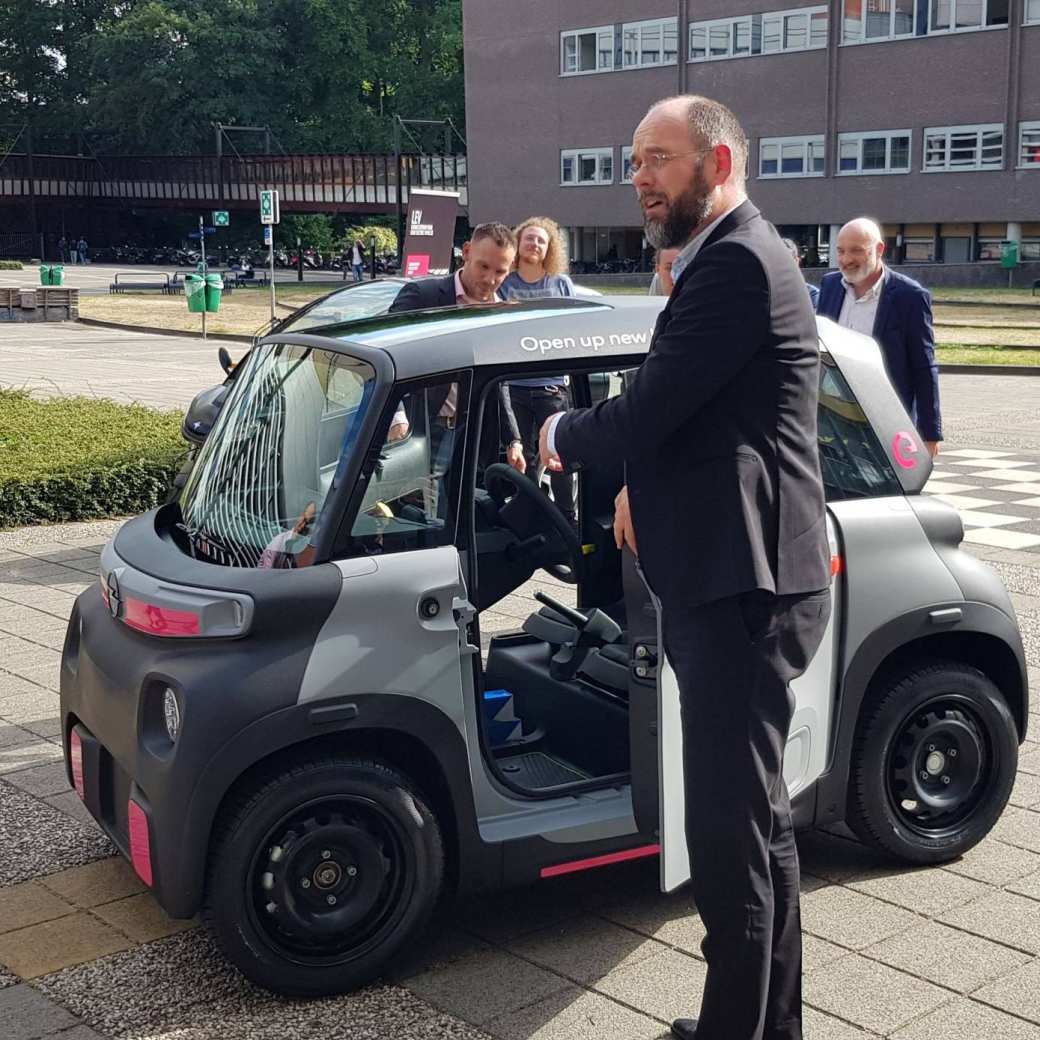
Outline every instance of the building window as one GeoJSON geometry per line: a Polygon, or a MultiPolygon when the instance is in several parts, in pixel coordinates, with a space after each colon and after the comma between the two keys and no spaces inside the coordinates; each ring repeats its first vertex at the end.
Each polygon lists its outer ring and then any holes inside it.
{"type": "Polygon", "coordinates": [[[624,183],[630,182],[631,177],[630,171],[632,146],[623,146],[621,150],[621,161],[622,165],[621,180],[624,183]]]}
{"type": "Polygon", "coordinates": [[[1040,0],[1025,0],[1025,14],[1024,19],[1026,24],[1035,23],[1040,23],[1040,0]]]}
{"type": "Polygon", "coordinates": [[[614,29],[612,25],[586,29],[565,31],[561,33],[561,75],[573,75],[614,70],[614,29]]]}
{"type": "Polygon", "coordinates": [[[965,126],[925,129],[924,172],[954,172],[976,170],[999,170],[1003,168],[1003,127],[1000,123],[981,126],[965,126]]]}
{"type": "Polygon", "coordinates": [[[1002,253],[1002,240],[989,238],[987,239],[980,238],[977,243],[977,259],[981,261],[1000,261],[1002,253]]]}
{"type": "Polygon", "coordinates": [[[1020,243],[1019,256],[1020,261],[1040,261],[1040,239],[1022,239],[1020,243]]]}
{"type": "Polygon", "coordinates": [[[623,68],[649,67],[676,64],[678,57],[678,31],[676,17],[623,24],[622,30],[623,68]]]}
{"type": "Polygon", "coordinates": [[[1040,169],[1040,122],[1025,122],[1020,124],[1019,153],[1018,163],[1021,168],[1040,169]]]}
{"type": "Polygon", "coordinates": [[[688,61],[716,60],[762,54],[827,47],[828,15],[826,6],[690,23],[688,61]]]}
{"type": "Polygon", "coordinates": [[[569,150],[561,151],[561,184],[565,186],[613,184],[613,148],[598,148],[600,149],[569,150]]]}
{"type": "Polygon", "coordinates": [[[759,178],[823,176],[825,164],[824,143],[823,136],[815,136],[776,138],[764,138],[759,140],[759,178]]]}
{"type": "Polygon", "coordinates": [[[907,238],[904,242],[904,263],[927,263],[935,261],[935,242],[933,238],[907,238]]]}
{"type": "Polygon", "coordinates": [[[838,141],[839,156],[837,174],[880,174],[909,173],[912,132],[907,130],[839,134],[838,141]]]}
{"type": "MultiPolygon", "coordinates": [[[[842,42],[847,44],[879,41],[955,31],[968,31],[991,27],[1006,27],[1009,23],[1010,0],[843,0],[842,42]]],[[[1040,0],[1025,0],[1026,4],[1040,4],[1040,0]]]]}

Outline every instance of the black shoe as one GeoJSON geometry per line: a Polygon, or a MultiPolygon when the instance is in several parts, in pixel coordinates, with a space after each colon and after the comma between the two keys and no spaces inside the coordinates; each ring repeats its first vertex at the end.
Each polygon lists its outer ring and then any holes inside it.
{"type": "Polygon", "coordinates": [[[673,1021],[671,1028],[672,1035],[680,1040],[695,1040],[696,1036],[698,1020],[694,1018],[681,1018],[673,1021]]]}

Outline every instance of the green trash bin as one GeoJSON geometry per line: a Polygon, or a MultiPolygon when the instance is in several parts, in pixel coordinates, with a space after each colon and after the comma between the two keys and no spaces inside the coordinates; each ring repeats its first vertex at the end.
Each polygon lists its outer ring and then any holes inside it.
{"type": "Polygon", "coordinates": [[[184,290],[189,312],[196,313],[204,313],[206,308],[205,280],[199,275],[187,274],[184,278],[184,290]]]}
{"type": "Polygon", "coordinates": [[[63,265],[58,264],[52,266],[50,270],[50,285],[55,286],[61,286],[63,283],[63,265]]]}
{"type": "Polygon", "coordinates": [[[214,313],[218,312],[221,299],[221,295],[224,285],[222,280],[219,274],[207,274],[205,280],[205,308],[207,312],[214,313]]]}
{"type": "Polygon", "coordinates": [[[46,286],[51,284],[51,268],[47,265],[41,264],[39,270],[40,284],[46,286]]]}

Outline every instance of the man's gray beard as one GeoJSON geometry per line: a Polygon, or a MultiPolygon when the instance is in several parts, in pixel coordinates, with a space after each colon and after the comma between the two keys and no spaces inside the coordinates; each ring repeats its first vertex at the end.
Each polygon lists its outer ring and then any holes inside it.
{"type": "Polygon", "coordinates": [[[663,221],[654,221],[644,216],[644,234],[649,245],[655,249],[664,249],[682,247],[689,241],[698,227],[707,221],[710,215],[713,201],[710,190],[706,192],[699,180],[678,198],[663,221]]]}

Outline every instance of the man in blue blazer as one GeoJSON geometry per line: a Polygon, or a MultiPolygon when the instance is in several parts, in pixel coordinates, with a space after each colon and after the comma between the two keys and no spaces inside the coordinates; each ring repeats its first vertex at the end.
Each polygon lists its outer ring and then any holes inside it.
{"type": "Polygon", "coordinates": [[[817,308],[818,314],[874,338],[881,348],[890,379],[933,457],[937,454],[942,435],[942,428],[930,293],[917,282],[886,267],[882,261],[885,245],[880,229],[875,222],[865,218],[858,218],[846,224],[839,233],[837,243],[838,272],[828,274],[822,280],[817,308]]]}

